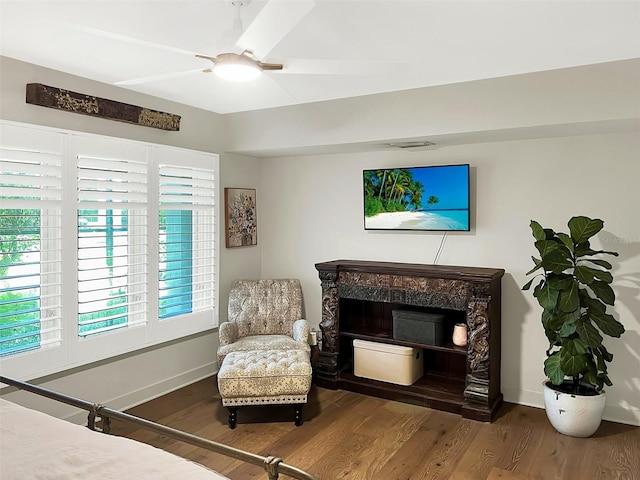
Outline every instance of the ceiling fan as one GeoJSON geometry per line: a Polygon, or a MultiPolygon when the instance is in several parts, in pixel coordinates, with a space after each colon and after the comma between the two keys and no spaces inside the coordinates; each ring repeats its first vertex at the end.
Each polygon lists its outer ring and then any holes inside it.
{"type": "MultiPolygon", "coordinates": [[[[217,76],[235,81],[251,80],[257,78],[265,71],[278,71],[289,74],[344,75],[377,75],[398,72],[407,66],[405,62],[378,62],[359,59],[353,60],[289,59],[282,63],[262,61],[271,51],[315,6],[315,0],[268,0],[248,27],[243,30],[241,20],[235,19],[231,32],[236,40],[232,45],[228,45],[229,37],[223,42],[225,46],[223,52],[215,56],[136,38],[87,26],[76,27],[88,33],[125,42],[206,60],[214,64],[208,68],[199,68],[117,81],[116,85],[137,85],[189,75],[199,72],[204,73],[214,72],[217,76]],[[242,53],[234,53],[234,48],[242,53]]],[[[238,8],[249,5],[254,0],[227,0],[228,3],[238,8]]],[[[228,37],[228,31],[220,37],[228,37]]]]}
{"type": "MultiPolygon", "coordinates": [[[[213,56],[174,47],[85,26],[79,28],[85,32],[122,41],[181,54],[185,54],[213,62],[213,68],[200,68],[186,71],[169,73],[114,82],[117,85],[133,85],[173,78],[198,72],[208,73],[212,72],[224,79],[236,81],[245,81],[257,78],[265,71],[284,70],[283,63],[273,63],[261,61],[289,32],[306,15],[315,7],[315,0],[298,0],[294,2],[287,2],[279,0],[268,0],[248,28],[242,32],[242,24],[238,16],[234,21],[234,31],[240,35],[234,46],[240,48],[242,53],[226,52],[213,56]]],[[[238,8],[248,5],[252,0],[228,0],[227,2],[238,8]]]]}

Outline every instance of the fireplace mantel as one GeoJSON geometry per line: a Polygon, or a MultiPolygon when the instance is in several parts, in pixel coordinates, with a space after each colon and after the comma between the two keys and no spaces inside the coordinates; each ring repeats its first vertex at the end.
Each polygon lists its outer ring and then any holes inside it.
{"type": "MultiPolygon", "coordinates": [[[[491,422],[502,402],[500,387],[500,339],[501,281],[504,269],[347,260],[337,260],[316,264],[322,287],[322,319],[320,326],[323,336],[317,379],[318,385],[330,388],[340,388],[424,405],[460,414],[464,417],[491,422]],[[414,385],[407,387],[357,377],[352,374],[352,340],[358,338],[423,348],[431,357],[434,364],[445,365],[445,370],[432,371],[414,385]],[[450,318],[467,322],[469,331],[467,348],[451,345],[429,346],[394,340],[388,331],[391,306],[400,307],[407,306],[450,313],[450,318]],[[350,322],[353,315],[349,308],[370,311],[356,329],[350,322]]],[[[426,362],[425,371],[431,366],[426,362]]]]}

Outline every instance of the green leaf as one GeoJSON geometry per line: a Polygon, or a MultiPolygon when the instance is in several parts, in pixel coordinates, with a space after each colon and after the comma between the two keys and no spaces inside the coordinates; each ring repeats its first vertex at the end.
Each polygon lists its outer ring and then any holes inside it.
{"type": "Polygon", "coordinates": [[[558,239],[559,238],[562,243],[566,246],[569,251],[573,253],[574,251],[574,244],[570,237],[567,234],[560,232],[556,234],[558,239]]]}
{"type": "Polygon", "coordinates": [[[539,259],[533,256],[531,257],[533,261],[535,266],[529,271],[525,274],[528,275],[532,273],[541,268],[542,268],[542,261],[539,259]]]}
{"type": "Polygon", "coordinates": [[[585,216],[577,216],[570,219],[568,223],[572,239],[575,243],[579,244],[586,241],[602,230],[604,223],[601,219],[591,219],[585,216]]]}
{"type": "Polygon", "coordinates": [[[563,314],[563,318],[565,322],[577,322],[581,317],[581,311],[582,310],[578,309],[577,310],[563,314]]]}
{"type": "Polygon", "coordinates": [[[584,374],[582,381],[585,383],[595,386],[597,386],[599,382],[597,375],[597,372],[589,370],[584,374]]]}
{"type": "Polygon", "coordinates": [[[589,241],[585,241],[578,244],[577,244],[575,248],[574,253],[577,258],[582,257],[588,255],[592,255],[596,253],[595,251],[591,249],[589,241]]]}
{"type": "Polygon", "coordinates": [[[573,353],[567,348],[563,348],[560,352],[560,367],[565,374],[571,376],[576,376],[582,373],[586,368],[586,360],[584,354],[573,353]]]}
{"type": "Polygon", "coordinates": [[[576,330],[581,340],[585,342],[589,347],[596,348],[600,346],[603,340],[603,338],[600,334],[598,330],[587,320],[582,322],[577,325],[576,330]]]}
{"type": "Polygon", "coordinates": [[[599,251],[593,251],[593,254],[606,254],[618,257],[619,255],[617,252],[611,251],[597,250],[599,251]]]}
{"type": "Polygon", "coordinates": [[[587,372],[590,372],[597,376],[598,370],[596,364],[594,360],[594,356],[592,355],[587,355],[586,358],[586,362],[587,372]]]}
{"type": "Polygon", "coordinates": [[[557,248],[557,249],[551,251],[542,257],[542,264],[544,268],[558,274],[562,273],[565,270],[572,267],[573,265],[567,254],[561,249],[557,248]]]}
{"type": "Polygon", "coordinates": [[[542,315],[541,318],[544,329],[553,331],[556,329],[551,328],[550,324],[552,324],[553,320],[556,316],[552,310],[543,309],[542,315]]]}
{"type": "MultiPolygon", "coordinates": [[[[619,256],[618,252],[599,250],[595,250],[591,249],[589,241],[587,241],[577,245],[574,253],[577,259],[586,256],[591,256],[601,254],[605,254],[615,256],[619,256]]],[[[586,260],[593,261],[592,259],[584,259],[586,260]]]]}
{"type": "Polygon", "coordinates": [[[569,338],[562,338],[561,341],[562,350],[566,350],[565,355],[569,354],[571,355],[575,355],[576,351],[573,344],[573,339],[569,338]]]}
{"type": "Polygon", "coordinates": [[[583,284],[590,285],[595,277],[606,283],[610,283],[614,280],[610,272],[605,271],[586,266],[581,264],[575,267],[574,272],[575,275],[583,284]]]}
{"type": "Polygon", "coordinates": [[[548,318],[546,327],[556,332],[560,330],[565,321],[563,316],[553,313],[548,318]]]}
{"type": "Polygon", "coordinates": [[[594,279],[593,269],[583,265],[579,265],[574,268],[574,273],[577,279],[584,284],[588,285],[592,283],[594,279]]]}
{"type": "Polygon", "coordinates": [[[601,371],[606,372],[607,370],[606,360],[605,359],[598,349],[594,349],[594,355],[596,359],[597,363],[597,369],[601,371]]]}
{"type": "Polygon", "coordinates": [[[602,300],[605,304],[610,305],[614,305],[615,299],[615,294],[613,290],[609,284],[605,282],[594,280],[589,286],[598,299],[602,300]]]}
{"type": "Polygon", "coordinates": [[[544,239],[542,240],[538,240],[533,244],[540,253],[543,261],[549,253],[558,249],[560,244],[551,240],[544,239]]]}
{"type": "Polygon", "coordinates": [[[608,314],[600,312],[594,311],[589,311],[589,318],[593,320],[601,331],[605,334],[609,336],[619,338],[625,331],[624,326],[612,316],[608,314]]]}
{"type": "Polygon", "coordinates": [[[614,355],[609,352],[608,351],[604,345],[600,345],[597,349],[597,350],[602,356],[605,361],[610,362],[613,360],[613,356],[614,355]]]}
{"type": "Polygon", "coordinates": [[[551,288],[558,290],[570,290],[575,282],[574,278],[570,275],[564,274],[558,274],[552,273],[547,276],[547,282],[551,288]]]}
{"type": "Polygon", "coordinates": [[[577,324],[574,322],[564,322],[558,333],[559,333],[560,336],[565,337],[569,337],[569,336],[574,334],[576,331],[577,324]]]}
{"type": "Polygon", "coordinates": [[[579,338],[573,338],[572,341],[573,347],[575,351],[575,353],[579,354],[583,354],[587,353],[588,346],[583,340],[578,337],[579,338]]]}
{"type": "Polygon", "coordinates": [[[603,383],[605,376],[608,380],[608,376],[607,378],[606,375],[599,375],[596,377],[596,381],[594,385],[597,391],[601,391],[603,387],[603,383]]]}
{"type": "Polygon", "coordinates": [[[580,306],[580,301],[577,284],[573,282],[569,290],[564,290],[560,292],[559,297],[558,305],[561,311],[569,313],[578,310],[580,306]]]}
{"type": "Polygon", "coordinates": [[[612,283],[613,279],[612,275],[610,272],[599,270],[594,269],[594,276],[600,280],[608,284],[612,283]]]}
{"type": "Polygon", "coordinates": [[[537,222],[533,220],[531,220],[530,225],[533,235],[536,240],[543,240],[546,238],[543,227],[537,222]]]}
{"type": "Polygon", "coordinates": [[[582,304],[582,306],[591,310],[603,313],[607,312],[606,311],[606,306],[600,299],[591,297],[586,290],[581,290],[580,293],[582,304]]]}
{"type": "Polygon", "coordinates": [[[559,345],[560,339],[559,335],[555,332],[557,331],[551,329],[545,328],[545,334],[548,340],[550,345],[550,349],[555,345],[559,345]]]}
{"type": "Polygon", "coordinates": [[[544,371],[547,376],[554,385],[560,385],[564,380],[565,374],[562,369],[560,363],[560,354],[556,353],[550,356],[545,360],[544,365],[544,371]]]}
{"type": "Polygon", "coordinates": [[[539,304],[545,309],[553,310],[556,307],[559,294],[557,290],[552,289],[546,284],[542,285],[538,285],[534,290],[534,295],[538,300],[539,304]]]}
{"type": "Polygon", "coordinates": [[[604,260],[600,259],[583,259],[584,261],[588,261],[604,268],[611,269],[613,268],[611,264],[608,262],[604,260]]]}
{"type": "MultiPolygon", "coordinates": [[[[603,382],[603,376],[598,374],[598,369],[592,357],[587,357],[587,371],[583,374],[582,382],[593,386],[599,390],[602,388],[603,382]]],[[[605,369],[606,372],[606,366],[605,369]]]]}

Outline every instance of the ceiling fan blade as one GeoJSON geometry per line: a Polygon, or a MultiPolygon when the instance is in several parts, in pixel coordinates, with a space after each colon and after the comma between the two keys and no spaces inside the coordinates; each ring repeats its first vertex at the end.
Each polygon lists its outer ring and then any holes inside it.
{"type": "Polygon", "coordinates": [[[206,69],[197,69],[179,72],[163,74],[121,81],[115,82],[115,85],[133,85],[146,83],[163,80],[169,79],[192,74],[198,72],[206,73],[210,73],[213,69],[208,68],[206,69]]]}
{"type": "Polygon", "coordinates": [[[112,32],[91,27],[78,25],[76,27],[80,30],[91,34],[113,39],[124,42],[148,47],[162,50],[183,55],[188,55],[193,56],[197,55],[197,52],[187,50],[171,46],[149,41],[112,32]]]}
{"type": "Polygon", "coordinates": [[[355,60],[332,60],[310,59],[289,59],[283,60],[284,68],[282,73],[287,74],[339,75],[361,76],[384,75],[395,74],[405,72],[408,68],[408,63],[404,62],[371,61],[355,60]]]}
{"type": "Polygon", "coordinates": [[[252,50],[258,59],[264,58],[298,23],[305,16],[315,7],[315,0],[269,0],[253,21],[238,40],[236,44],[239,48],[252,50]]]}

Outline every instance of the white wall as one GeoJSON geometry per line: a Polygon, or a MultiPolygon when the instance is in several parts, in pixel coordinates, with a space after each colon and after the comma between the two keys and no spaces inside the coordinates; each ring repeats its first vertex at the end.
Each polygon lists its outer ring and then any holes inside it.
{"type": "MultiPolygon", "coordinates": [[[[228,303],[228,298],[231,282],[236,279],[243,279],[260,278],[260,264],[263,239],[262,232],[258,231],[258,243],[254,246],[225,248],[225,241],[224,230],[220,234],[222,266],[220,273],[219,312],[219,318],[220,324],[227,319],[228,303]]],[[[258,222],[263,212],[261,203],[260,174],[261,169],[259,161],[254,158],[235,154],[225,154],[220,173],[222,182],[220,196],[220,202],[221,228],[224,228],[224,187],[233,188],[256,188],[256,193],[257,214],[258,222]]]]}
{"type": "Polygon", "coordinates": [[[619,251],[620,255],[614,262],[615,288],[618,298],[615,312],[628,330],[620,340],[605,341],[607,347],[615,356],[609,372],[614,386],[608,390],[605,418],[640,425],[640,217],[636,211],[640,201],[640,161],[640,134],[628,133],[512,141],[457,146],[424,152],[369,153],[271,158],[262,160],[259,229],[262,240],[262,276],[267,277],[299,277],[302,282],[307,318],[316,326],[321,319],[321,289],[314,263],[338,259],[355,259],[423,263],[432,263],[442,238],[442,233],[365,231],[363,227],[362,169],[462,163],[471,163],[472,230],[468,233],[448,233],[440,258],[439,264],[497,267],[507,270],[502,282],[502,389],[506,401],[542,406],[543,364],[547,343],[540,321],[540,309],[530,293],[519,290],[527,280],[525,274],[532,266],[531,255],[536,254],[528,222],[534,218],[546,226],[566,231],[566,222],[573,214],[603,218],[606,228],[596,239],[607,249],[619,251]]]}
{"type": "MultiPolygon", "coordinates": [[[[0,56],[0,115],[2,119],[188,148],[221,154],[220,169],[221,179],[219,201],[223,202],[223,187],[238,187],[257,188],[259,177],[259,164],[255,158],[225,153],[226,134],[224,118],[220,115],[80,78],[0,56]],[[33,82],[44,84],[176,114],[182,116],[180,132],[171,132],[25,104],[25,84],[33,82]]],[[[39,385],[91,401],[107,404],[111,408],[124,409],[198,380],[216,372],[217,329],[201,334],[35,380],[39,385]]],[[[249,247],[231,250],[224,249],[224,234],[220,231],[220,289],[219,318],[222,322],[226,317],[228,292],[231,279],[241,277],[260,277],[260,247],[249,247]]],[[[24,392],[16,392],[6,395],[10,399],[62,417],[68,417],[81,422],[84,415],[78,415],[77,410],[24,392]]],[[[224,211],[221,204],[220,215],[224,211]]]]}

